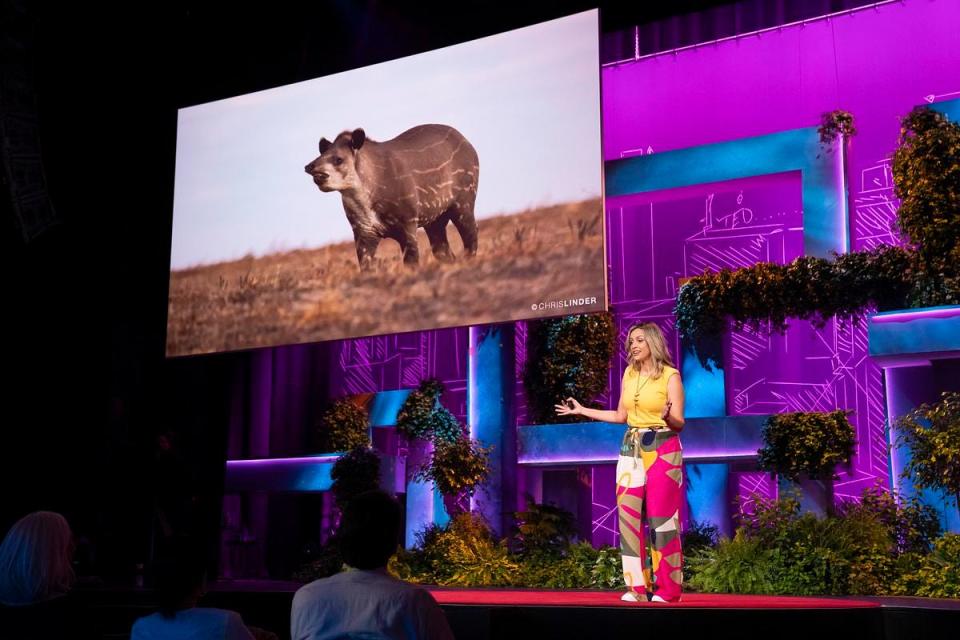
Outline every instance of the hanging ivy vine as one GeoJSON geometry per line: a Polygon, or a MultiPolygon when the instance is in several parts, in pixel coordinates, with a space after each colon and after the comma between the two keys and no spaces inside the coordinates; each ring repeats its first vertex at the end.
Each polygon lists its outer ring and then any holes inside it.
{"type": "MultiPolygon", "coordinates": [[[[835,255],[832,260],[803,256],[786,265],[760,263],[747,268],[704,273],[689,280],[679,291],[675,310],[678,332],[692,344],[704,366],[718,355],[702,346],[714,344],[730,321],[736,327],[747,325],[763,330],[784,331],[790,318],[809,320],[821,326],[827,319],[859,317],[872,308],[883,310],[960,303],[960,126],[928,108],[918,108],[905,117],[893,166],[896,192],[901,201],[896,224],[912,247],[881,246],[872,250],[835,255]]],[[[851,135],[856,131],[847,112],[826,113],[820,132],[821,138],[831,142],[838,134],[851,135]]]]}
{"type": "Polygon", "coordinates": [[[750,326],[758,330],[785,331],[790,318],[809,320],[819,327],[832,317],[844,319],[861,316],[868,307],[883,310],[902,308],[908,303],[914,269],[914,258],[911,251],[900,247],[882,246],[873,250],[836,255],[833,260],[803,256],[786,265],[762,263],[734,271],[727,269],[694,277],[680,289],[675,310],[678,331],[694,345],[702,362],[706,363],[708,356],[719,362],[716,354],[703,352],[699,345],[708,343],[710,338],[720,334],[731,320],[735,328],[750,326]]]}
{"type": "Polygon", "coordinates": [[[818,128],[819,140],[821,144],[825,145],[834,143],[841,136],[848,138],[856,134],[856,129],[853,116],[850,112],[843,110],[835,110],[830,112],[823,114],[821,118],[821,124],[818,128]]]}

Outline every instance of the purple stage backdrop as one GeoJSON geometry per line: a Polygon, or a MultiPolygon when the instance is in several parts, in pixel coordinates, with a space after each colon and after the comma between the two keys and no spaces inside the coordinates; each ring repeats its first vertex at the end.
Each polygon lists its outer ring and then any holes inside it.
{"type": "MultiPolygon", "coordinates": [[[[605,154],[608,160],[749,137],[819,124],[821,114],[838,109],[853,112],[858,132],[849,146],[846,166],[853,250],[897,242],[891,227],[896,208],[889,162],[899,133],[898,119],[919,104],[960,97],[960,52],[955,25],[960,24],[960,3],[944,0],[906,0],[844,15],[605,68],[603,77],[605,154]]],[[[802,205],[797,179],[785,176],[711,186],[699,197],[690,197],[689,191],[628,202],[608,202],[612,301],[621,326],[642,315],[672,324],[669,312],[678,277],[724,266],[745,266],[758,261],[787,262],[802,253],[802,205]]],[[[881,371],[868,359],[866,326],[856,322],[831,322],[821,329],[796,321],[784,336],[742,331],[730,335],[725,363],[728,414],[741,415],[807,410],[852,409],[858,444],[851,468],[840,472],[837,496],[854,496],[875,483],[890,486],[881,371]]],[[[732,478],[742,498],[754,492],[772,496],[776,489],[764,474],[740,473],[732,478]]],[[[606,487],[595,486],[596,513],[614,504],[606,487]]]]}
{"type": "MultiPolygon", "coordinates": [[[[858,134],[850,140],[846,162],[852,248],[856,250],[896,242],[891,226],[897,204],[893,194],[889,162],[899,133],[899,118],[919,104],[960,97],[960,50],[957,33],[960,5],[956,0],[904,0],[846,14],[607,67],[603,71],[604,148],[607,160],[703,145],[818,125],[822,114],[841,108],[854,114],[858,134]]],[[[759,261],[788,262],[803,252],[803,208],[799,174],[790,172],[607,201],[610,300],[621,333],[637,318],[661,322],[675,354],[679,352],[672,311],[680,279],[712,268],[746,266],[759,261]]],[[[890,484],[881,371],[868,359],[866,326],[856,322],[831,322],[821,329],[796,321],[784,336],[739,330],[729,337],[725,364],[727,412],[731,415],[753,415],[802,410],[852,409],[857,433],[857,454],[850,468],[842,471],[836,494],[853,497],[869,486],[890,484]]],[[[465,328],[345,341],[332,345],[344,377],[331,383],[333,395],[412,388],[424,377],[435,376],[448,384],[443,403],[463,420],[466,416],[468,334],[465,328]]],[[[590,471],[593,478],[594,542],[614,542],[612,482],[600,481],[613,471],[600,465],[590,471]]],[[[737,495],[776,495],[768,475],[748,472],[730,474],[737,495]]],[[[526,324],[516,323],[516,416],[520,425],[527,419],[520,375],[525,349],[526,324]]],[[[625,363],[618,354],[611,366],[611,394],[601,399],[613,408],[618,400],[618,381],[625,363]]]]}
{"type": "Polygon", "coordinates": [[[337,396],[415,388],[423,379],[435,378],[443,382],[445,389],[441,401],[463,423],[467,416],[467,399],[468,329],[456,328],[347,340],[337,343],[339,354],[338,361],[340,376],[333,381],[332,393],[337,396]]]}

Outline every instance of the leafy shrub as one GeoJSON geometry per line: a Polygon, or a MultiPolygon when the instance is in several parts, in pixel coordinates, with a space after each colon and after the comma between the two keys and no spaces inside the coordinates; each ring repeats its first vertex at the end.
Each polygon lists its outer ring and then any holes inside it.
{"type": "Polygon", "coordinates": [[[331,471],[331,476],[333,483],[331,488],[337,508],[342,511],[352,498],[362,493],[379,487],[380,465],[380,459],[373,450],[365,447],[357,447],[338,459],[331,471]]]}
{"type": "Polygon", "coordinates": [[[510,558],[506,544],[495,540],[488,526],[479,515],[467,512],[454,517],[446,528],[430,526],[418,535],[418,543],[415,549],[399,553],[392,561],[389,568],[399,577],[412,582],[450,586],[509,586],[514,584],[519,573],[519,564],[510,558]]]}
{"type": "Polygon", "coordinates": [[[894,591],[899,594],[940,598],[960,598],[960,534],[949,533],[935,541],[932,553],[926,556],[916,556],[912,558],[914,563],[910,570],[904,572],[894,585],[894,591]]]}
{"type": "Polygon", "coordinates": [[[521,557],[521,571],[518,582],[522,586],[534,588],[575,588],[580,589],[593,587],[593,570],[600,553],[585,541],[572,545],[567,545],[565,549],[543,550],[528,553],[521,557]]]}
{"type": "Polygon", "coordinates": [[[457,419],[445,408],[439,404],[439,399],[444,389],[443,384],[435,379],[428,379],[421,382],[417,389],[411,392],[401,407],[397,417],[397,431],[410,439],[427,439],[435,442],[456,440],[463,436],[464,430],[457,419]]]}
{"type": "Polygon", "coordinates": [[[358,447],[367,447],[371,445],[369,433],[369,418],[365,410],[349,398],[336,400],[321,416],[319,428],[319,435],[323,451],[349,451],[358,447]]]}
{"type": "Polygon", "coordinates": [[[960,303],[960,125],[951,121],[944,115],[926,107],[917,107],[903,119],[898,148],[894,155],[892,169],[896,194],[901,200],[897,213],[896,226],[916,248],[917,265],[911,297],[912,306],[931,306],[960,303]]]}
{"type": "Polygon", "coordinates": [[[529,322],[527,354],[523,377],[523,383],[527,398],[528,420],[532,424],[582,421],[579,416],[557,416],[554,405],[567,397],[576,397],[586,406],[597,406],[589,402],[607,388],[610,362],[616,348],[616,333],[614,321],[610,313],[571,316],[529,322]]]}
{"type": "Polygon", "coordinates": [[[622,586],[619,550],[608,547],[596,550],[587,542],[549,548],[541,547],[521,555],[511,553],[505,541],[497,541],[480,515],[464,512],[452,519],[447,527],[430,526],[420,533],[414,550],[401,550],[391,561],[388,569],[399,578],[417,583],[451,586],[521,586],[535,588],[618,588],[622,586]]]}
{"type": "Polygon", "coordinates": [[[416,476],[417,480],[433,482],[439,493],[462,502],[470,497],[489,474],[489,457],[492,447],[484,447],[476,440],[463,437],[453,441],[441,440],[436,442],[430,461],[417,470],[416,476]]]}
{"type": "Polygon", "coordinates": [[[692,574],[688,585],[695,590],[712,593],[733,593],[766,594],[774,592],[773,574],[776,569],[769,550],[764,548],[759,540],[751,539],[744,535],[742,531],[738,531],[733,539],[722,539],[716,547],[703,549],[685,556],[692,574]]]}
{"type": "Polygon", "coordinates": [[[515,537],[515,548],[521,554],[541,553],[558,554],[570,546],[570,540],[576,534],[574,516],[570,512],[554,505],[536,503],[531,496],[526,495],[527,509],[516,513],[517,529],[515,537]]]}
{"type": "Polygon", "coordinates": [[[889,591],[889,578],[897,567],[896,541],[893,529],[879,517],[878,510],[869,504],[864,508],[849,508],[840,516],[818,518],[812,514],[801,514],[795,499],[769,500],[758,498],[755,513],[747,516],[732,540],[722,540],[716,548],[704,548],[686,557],[692,573],[691,583],[695,588],[711,592],[760,593],[803,595],[881,594],[889,591]]]}
{"type": "Polygon", "coordinates": [[[764,446],[758,452],[758,467],[796,481],[804,474],[814,479],[831,480],[836,465],[848,462],[852,455],[855,442],[855,432],[847,417],[847,412],[839,410],[831,412],[799,412],[778,414],[769,417],[763,425],[762,436],[764,446]]]}
{"type": "Polygon", "coordinates": [[[682,548],[685,553],[691,553],[703,548],[708,548],[716,546],[719,542],[720,536],[719,529],[716,525],[709,521],[701,522],[692,519],[688,524],[682,534],[682,548]]]}
{"type": "Polygon", "coordinates": [[[940,517],[936,509],[922,503],[915,497],[905,501],[898,501],[895,495],[878,487],[865,489],[859,501],[845,501],[840,503],[837,512],[838,517],[873,518],[884,526],[891,540],[896,554],[914,553],[925,554],[931,552],[934,540],[941,534],[940,517]]]}
{"type": "MultiPolygon", "coordinates": [[[[699,522],[692,519],[687,525],[682,533],[682,542],[681,546],[685,557],[698,554],[703,550],[715,547],[719,544],[720,537],[719,528],[711,522],[699,522]]],[[[685,582],[687,582],[692,578],[693,570],[686,561],[683,568],[685,582]]]]}
{"type": "MultiPolygon", "coordinates": [[[[806,319],[820,327],[833,316],[842,319],[859,317],[872,308],[887,310],[906,306],[914,272],[915,254],[910,250],[899,247],[883,246],[872,250],[835,255],[832,260],[803,255],[787,265],[760,263],[737,270],[723,269],[715,273],[707,272],[692,278],[681,287],[674,310],[678,332],[694,344],[709,342],[709,338],[721,335],[730,319],[737,330],[747,325],[758,331],[786,331],[788,318],[806,319]]],[[[698,353],[698,357],[705,365],[708,354],[698,353]]]]}
{"type": "Polygon", "coordinates": [[[599,548],[591,575],[591,584],[594,588],[607,589],[619,589],[624,587],[622,568],[622,561],[620,549],[609,546],[599,548]]]}
{"type": "Polygon", "coordinates": [[[960,392],[943,392],[939,401],[931,405],[923,404],[896,422],[896,428],[899,432],[898,445],[909,447],[911,458],[904,469],[903,476],[911,478],[917,487],[939,489],[948,493],[960,507],[960,392]]]}

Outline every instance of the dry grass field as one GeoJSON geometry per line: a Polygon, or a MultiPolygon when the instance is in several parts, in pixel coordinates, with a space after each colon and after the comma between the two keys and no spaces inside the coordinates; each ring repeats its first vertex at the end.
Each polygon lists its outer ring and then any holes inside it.
{"type": "MultiPolygon", "coordinates": [[[[480,220],[478,256],[443,265],[432,256],[425,233],[420,229],[420,265],[418,269],[404,268],[398,243],[384,239],[377,253],[376,268],[366,273],[359,271],[353,241],[311,249],[248,258],[171,272],[168,312],[167,355],[176,356],[443,327],[471,325],[601,309],[604,304],[602,214],[599,198],[582,202],[553,206],[480,220]],[[565,310],[531,310],[535,303],[596,296],[597,304],[565,310]]],[[[450,224],[448,231],[451,247],[459,257],[463,253],[458,232],[450,224]]]]}

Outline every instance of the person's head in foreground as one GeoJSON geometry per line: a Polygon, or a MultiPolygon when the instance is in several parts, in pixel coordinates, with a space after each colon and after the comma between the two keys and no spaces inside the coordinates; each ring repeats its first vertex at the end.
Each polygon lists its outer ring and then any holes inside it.
{"type": "Polygon", "coordinates": [[[383,568],[397,549],[401,517],[401,507],[394,498],[382,490],[372,490],[363,493],[352,499],[344,510],[337,536],[342,557],[346,564],[356,569],[369,570],[383,568]]]}
{"type": "Polygon", "coordinates": [[[20,606],[46,601],[68,593],[75,581],[75,574],[71,565],[74,548],[73,536],[69,525],[63,515],[47,511],[38,511],[25,516],[13,525],[0,546],[0,603],[10,606],[20,606]]]}

